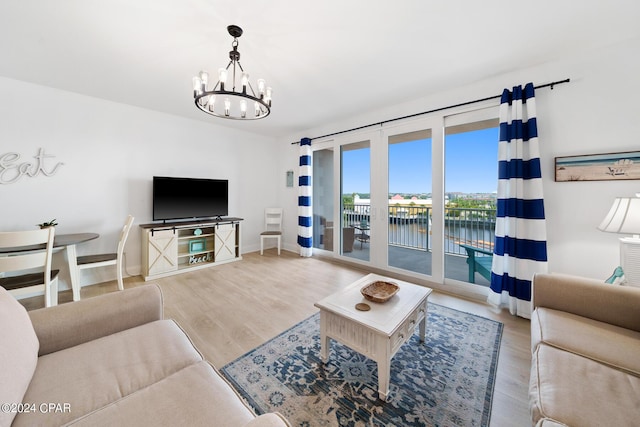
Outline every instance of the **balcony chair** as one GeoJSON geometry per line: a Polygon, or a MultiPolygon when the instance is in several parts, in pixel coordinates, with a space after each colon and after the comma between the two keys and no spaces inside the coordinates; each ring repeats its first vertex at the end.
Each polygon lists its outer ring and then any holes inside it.
{"type": "MultiPolygon", "coordinates": [[[[342,233],[342,253],[348,253],[353,251],[354,244],[355,240],[355,228],[351,227],[344,227],[342,233]]],[[[334,226],[333,221],[327,221],[324,231],[323,241],[324,249],[328,251],[333,251],[333,232],[334,226]]]]}
{"type": "Polygon", "coordinates": [[[354,227],[343,227],[343,253],[348,253],[353,251],[355,240],[355,231],[356,231],[354,227]]]}
{"type": "Polygon", "coordinates": [[[493,255],[492,251],[484,249],[463,244],[459,244],[459,246],[464,248],[468,254],[467,262],[469,270],[469,283],[475,283],[475,273],[478,273],[490,282],[491,280],[491,272],[493,255]]]}
{"type": "Polygon", "coordinates": [[[102,267],[116,264],[118,289],[120,290],[124,290],[123,277],[123,271],[124,247],[132,225],[134,220],[133,216],[129,215],[126,220],[125,224],[121,231],[116,253],[99,254],[82,256],[77,257],[78,273],[78,277],[80,277],[80,271],[86,269],[102,267]]]}
{"type": "Polygon", "coordinates": [[[358,231],[355,235],[355,239],[360,242],[360,249],[363,249],[363,243],[368,243],[370,239],[370,235],[366,232],[370,230],[369,223],[365,220],[361,220],[359,224],[353,226],[358,231]]]}
{"type": "Polygon", "coordinates": [[[282,208],[266,208],[264,213],[265,217],[265,229],[260,235],[260,254],[263,255],[265,239],[277,239],[277,243],[278,255],[280,255],[281,251],[282,222],[283,210],[282,208]]]}
{"type": "Polygon", "coordinates": [[[56,306],[58,302],[58,276],[59,270],[51,270],[53,246],[55,227],[49,227],[38,230],[7,232],[0,232],[0,247],[7,255],[0,256],[0,276],[9,273],[9,277],[0,277],[0,285],[16,298],[30,296],[31,293],[44,291],[45,307],[56,306]],[[12,252],[6,249],[36,246],[32,249],[12,252]],[[35,269],[42,270],[41,272],[26,272],[35,269]]]}

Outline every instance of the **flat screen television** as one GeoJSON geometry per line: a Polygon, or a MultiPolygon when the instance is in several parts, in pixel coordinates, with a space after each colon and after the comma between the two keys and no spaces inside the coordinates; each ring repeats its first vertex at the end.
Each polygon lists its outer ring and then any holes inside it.
{"type": "Polygon", "coordinates": [[[228,215],[228,180],[168,177],[153,176],[153,221],[166,220],[210,218],[220,217],[228,215]]]}

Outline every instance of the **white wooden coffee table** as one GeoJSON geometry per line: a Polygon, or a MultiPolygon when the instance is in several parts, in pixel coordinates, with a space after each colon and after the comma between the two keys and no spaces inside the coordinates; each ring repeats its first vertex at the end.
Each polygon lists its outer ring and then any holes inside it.
{"type": "Polygon", "coordinates": [[[419,325],[420,339],[423,343],[425,339],[427,316],[427,301],[432,289],[374,274],[369,274],[346,288],[323,299],[314,305],[320,309],[321,357],[326,364],[330,350],[330,337],[377,362],[378,368],[378,386],[379,398],[386,401],[389,392],[390,366],[391,359],[399,349],[414,333],[416,325],[419,325]],[[360,289],[366,285],[378,280],[392,282],[401,288],[391,299],[384,303],[377,303],[366,300],[360,293],[360,289]],[[359,303],[366,303],[371,307],[369,311],[359,311],[354,307],[359,303]]]}

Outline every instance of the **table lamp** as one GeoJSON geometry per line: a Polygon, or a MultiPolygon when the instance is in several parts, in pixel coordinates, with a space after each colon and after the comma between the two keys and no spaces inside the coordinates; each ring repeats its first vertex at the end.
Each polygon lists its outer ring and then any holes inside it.
{"type": "Polygon", "coordinates": [[[624,237],[620,238],[620,265],[623,269],[626,280],[631,285],[640,286],[640,193],[637,193],[635,198],[631,198],[619,197],[615,199],[609,212],[598,227],[601,231],[625,234],[632,234],[632,237],[624,237]]]}

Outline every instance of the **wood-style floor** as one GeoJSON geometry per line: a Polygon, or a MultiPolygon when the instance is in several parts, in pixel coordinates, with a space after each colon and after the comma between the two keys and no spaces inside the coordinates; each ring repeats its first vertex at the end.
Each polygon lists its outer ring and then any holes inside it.
{"type": "MultiPolygon", "coordinates": [[[[312,304],[351,283],[369,272],[343,264],[317,258],[302,258],[292,252],[283,251],[279,257],[275,250],[266,250],[264,256],[254,253],[244,254],[242,261],[222,265],[152,281],[160,286],[164,294],[165,318],[174,318],[189,335],[196,346],[214,366],[221,367],[230,362],[318,311],[312,304]]],[[[531,426],[528,405],[528,387],[530,363],[530,325],[528,320],[511,316],[507,313],[494,311],[490,305],[434,291],[428,300],[439,304],[499,321],[504,324],[491,417],[491,426],[531,426]]],[[[81,288],[82,299],[118,290],[115,281],[81,288]]],[[[28,310],[43,307],[43,297],[20,300],[28,310]]],[[[147,284],[139,276],[127,278],[124,283],[126,288],[147,284]]],[[[71,291],[64,291],[58,296],[61,304],[72,300],[71,291]]]]}

